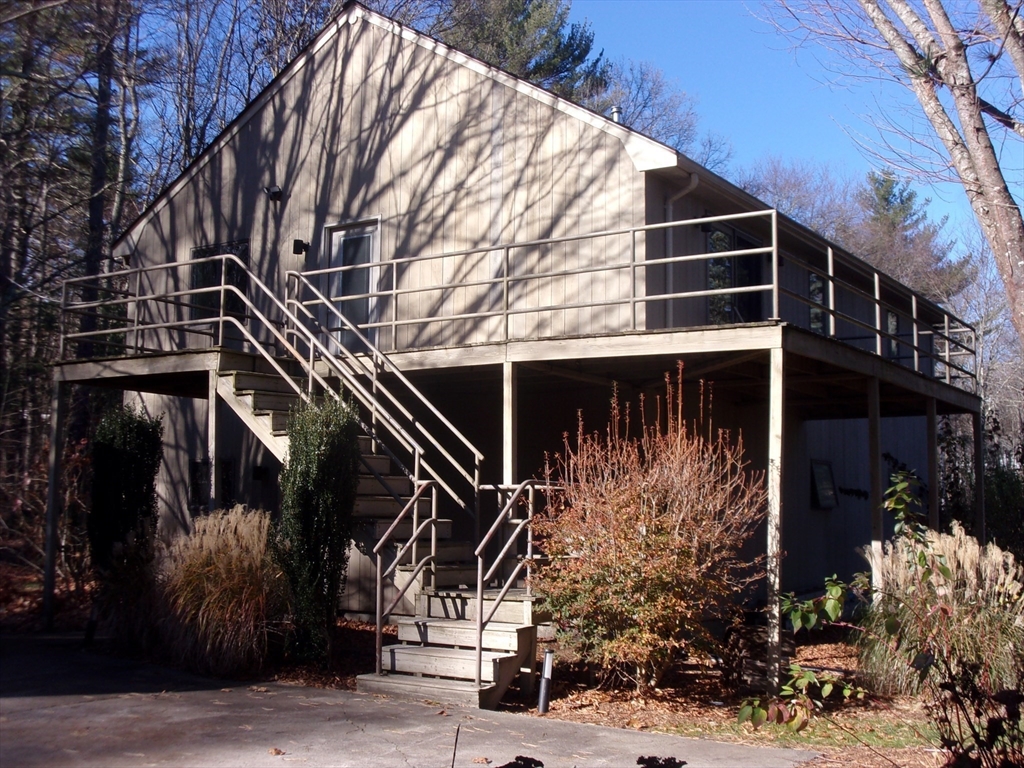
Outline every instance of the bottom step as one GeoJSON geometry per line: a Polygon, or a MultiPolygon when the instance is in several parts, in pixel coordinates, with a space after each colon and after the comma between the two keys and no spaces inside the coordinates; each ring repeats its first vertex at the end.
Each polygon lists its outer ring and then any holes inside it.
{"type": "Polygon", "coordinates": [[[498,706],[497,686],[493,684],[486,684],[478,688],[472,681],[416,677],[404,675],[379,675],[371,673],[357,676],[357,691],[361,693],[381,694],[404,700],[435,702],[439,704],[487,709],[494,709],[498,706]]]}

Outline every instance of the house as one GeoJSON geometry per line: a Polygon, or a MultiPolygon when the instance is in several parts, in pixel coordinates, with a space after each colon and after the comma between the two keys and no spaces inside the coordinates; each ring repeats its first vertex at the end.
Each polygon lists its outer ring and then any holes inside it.
{"type": "Polygon", "coordinates": [[[528,526],[493,523],[511,493],[531,498],[543,490],[527,484],[581,414],[590,426],[604,425],[613,381],[627,400],[662,387],[664,373],[684,361],[688,415],[698,414],[697,382],[713,381],[715,424],[742,433],[752,466],[766,471],[770,502],[764,545],[771,566],[766,598],[772,606],[779,591],[814,589],[828,573],[850,574],[864,566],[855,548],[880,544],[887,528],[879,506],[886,481],[884,453],[916,468],[931,489],[930,509],[937,514],[935,420],[942,414],[973,414],[978,440],[980,401],[973,393],[973,330],[944,310],[659,142],[458,52],[352,2],[125,232],[114,248],[125,270],[65,285],[65,359],[55,369],[55,403],[70,383],[83,381],[127,390],[153,414],[165,414],[167,442],[159,483],[164,530],[186,529],[190,515],[235,501],[273,508],[289,404],[344,386],[359,402],[367,434],[359,511],[368,529],[353,556],[343,608],[356,613],[421,614],[412,631],[427,632],[423,613],[477,619],[476,645],[476,691],[488,622],[529,626],[531,597],[519,588],[530,544],[509,545],[518,562],[477,580],[478,544],[491,530],[528,537],[528,526]],[[488,620],[458,588],[477,587],[507,586],[488,620]],[[414,544],[405,551],[375,543],[390,527],[414,544]],[[82,333],[75,317],[100,314],[99,330],[82,333]],[[501,620],[499,602],[517,606],[501,620]]]}

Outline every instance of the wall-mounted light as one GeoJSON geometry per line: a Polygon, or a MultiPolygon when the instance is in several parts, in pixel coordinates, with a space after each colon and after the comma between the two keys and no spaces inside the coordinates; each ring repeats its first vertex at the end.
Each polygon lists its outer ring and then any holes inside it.
{"type": "Polygon", "coordinates": [[[272,202],[279,202],[282,198],[282,189],[280,186],[275,185],[263,187],[263,190],[272,202]]]}
{"type": "Polygon", "coordinates": [[[299,239],[295,239],[293,242],[293,254],[297,255],[304,254],[308,251],[309,247],[309,243],[303,241],[299,239]]]}

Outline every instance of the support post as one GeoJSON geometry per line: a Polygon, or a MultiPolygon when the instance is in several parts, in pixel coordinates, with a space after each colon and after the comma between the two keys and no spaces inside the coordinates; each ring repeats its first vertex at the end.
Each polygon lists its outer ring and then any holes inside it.
{"type": "Polygon", "coordinates": [[[220,476],[218,465],[217,439],[218,435],[218,420],[219,403],[217,390],[218,382],[218,370],[210,370],[208,384],[207,442],[207,453],[210,471],[208,512],[217,509],[221,497],[220,476]]]}
{"type": "Polygon", "coordinates": [[[50,418],[50,435],[46,523],[43,606],[44,623],[47,630],[53,630],[56,564],[58,541],[58,524],[61,513],[60,490],[62,471],[61,466],[67,408],[67,384],[54,379],[52,391],[50,418]]]}
{"type": "Polygon", "coordinates": [[[517,482],[518,474],[517,458],[518,440],[517,427],[518,405],[518,365],[507,361],[503,365],[503,436],[502,459],[502,482],[506,485],[511,485],[517,482]]]}
{"type": "Polygon", "coordinates": [[[769,689],[773,693],[778,691],[780,679],[782,632],[780,597],[781,589],[781,532],[782,524],[784,424],[784,351],[781,346],[770,349],[769,417],[767,490],[768,494],[767,532],[768,659],[767,670],[769,689]]]}
{"type": "Polygon", "coordinates": [[[987,543],[986,522],[986,514],[984,498],[984,477],[985,473],[984,458],[984,414],[980,411],[972,414],[974,445],[974,457],[975,491],[974,507],[975,519],[975,535],[979,542],[983,544],[987,543]]]}
{"type": "MultiPolygon", "coordinates": [[[[873,377],[867,381],[868,416],[868,453],[870,480],[871,547],[873,558],[878,558],[875,562],[881,561],[884,525],[882,509],[883,497],[883,481],[881,465],[881,436],[879,380],[873,377]]],[[[872,567],[872,584],[878,586],[878,575],[877,568],[872,567]]]]}
{"type": "Polygon", "coordinates": [[[937,433],[937,418],[936,401],[934,397],[926,397],[927,445],[928,497],[928,523],[931,530],[938,531],[940,526],[939,511],[939,483],[937,433]]]}

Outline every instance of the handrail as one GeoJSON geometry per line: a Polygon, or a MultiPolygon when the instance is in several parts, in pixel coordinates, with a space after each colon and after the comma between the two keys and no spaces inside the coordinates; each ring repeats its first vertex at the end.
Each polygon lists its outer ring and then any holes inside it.
{"type": "MultiPolygon", "coordinates": [[[[368,409],[381,418],[389,433],[407,450],[414,455],[413,479],[418,479],[419,467],[430,473],[462,508],[473,510],[451,487],[440,478],[428,461],[423,458],[424,448],[359,381],[357,372],[342,364],[320,340],[316,333],[307,328],[235,254],[222,254],[189,262],[168,264],[124,270],[100,276],[105,278],[127,276],[137,273],[164,271],[181,268],[185,264],[221,261],[223,277],[228,262],[234,262],[244,271],[250,285],[255,287],[286,319],[286,324],[272,323],[247,295],[236,286],[222,281],[221,285],[135,297],[126,302],[133,304],[138,315],[139,304],[151,299],[161,301],[169,296],[231,293],[238,297],[273,337],[308,374],[310,379],[337,397],[324,378],[316,372],[315,365],[296,349],[278,329],[278,325],[291,324],[288,332],[298,335],[344,382],[348,390],[368,409]]],[[[303,399],[308,399],[290,376],[286,375],[274,358],[254,336],[229,312],[222,312],[215,316],[180,321],[174,325],[222,325],[226,322],[239,328],[245,337],[289,383],[303,399]]],[[[134,331],[171,327],[170,323],[157,323],[142,326],[136,325],[134,331]]],[[[379,443],[379,439],[372,426],[364,424],[364,429],[379,443]]],[[[77,283],[97,279],[93,277],[72,279],[77,283]]],[[[89,334],[64,334],[64,338],[70,339],[89,334]]],[[[115,331],[105,330],[94,335],[110,334],[115,331]]],[[[404,411],[406,418],[412,419],[411,415],[404,411]]]]}
{"type": "Polygon", "coordinates": [[[476,664],[475,681],[478,688],[482,682],[482,663],[483,633],[525,567],[529,576],[530,564],[534,558],[532,522],[535,508],[535,490],[549,492],[557,487],[534,479],[527,479],[515,486],[495,485],[482,486],[481,490],[504,492],[511,490],[511,494],[491,526],[481,540],[473,553],[477,559],[476,664]],[[502,566],[513,546],[517,545],[519,537],[525,529],[527,533],[527,549],[525,557],[519,560],[504,582],[486,616],[484,614],[484,585],[491,580],[502,566]],[[485,559],[488,546],[505,524],[513,519],[512,514],[524,493],[527,493],[527,516],[520,520],[489,568],[485,569],[485,559]]]}
{"type": "MultiPolygon", "coordinates": [[[[321,268],[299,273],[306,278],[380,270],[380,276],[370,280],[371,290],[335,297],[323,294],[303,303],[310,306],[358,301],[380,302],[387,312],[359,326],[366,333],[390,330],[389,350],[421,349],[450,344],[446,335],[461,327],[457,323],[475,322],[483,329],[492,321],[494,340],[517,338],[532,338],[530,326],[512,326],[513,317],[533,316],[546,323],[549,313],[608,308],[623,313],[606,315],[613,328],[608,332],[646,330],[636,311],[638,307],[664,305],[669,301],[758,293],[765,296],[765,311],[775,320],[806,327],[806,318],[790,318],[793,310],[782,302],[783,296],[796,298],[811,307],[809,296],[781,278],[782,267],[792,264],[818,275],[827,286],[828,303],[819,306],[830,313],[829,330],[835,330],[836,293],[864,298],[876,310],[867,327],[874,333],[876,354],[884,334],[879,313],[883,307],[905,315],[904,303],[910,306],[915,332],[921,333],[920,325],[930,323],[941,336],[943,325],[970,327],[946,309],[920,295],[865,262],[830,247],[800,239],[807,260],[787,251],[779,237],[794,237],[787,231],[781,232],[775,211],[769,210],[733,215],[712,216],[582,234],[488,245],[447,252],[401,256],[365,264],[321,268]],[[753,247],[714,252],[637,254],[638,236],[678,228],[756,219],[764,219],[771,242],[753,247]],[[761,284],[672,290],[674,286],[658,286],[658,294],[644,287],[652,270],[677,264],[763,256],[767,273],[761,284]],[[545,248],[583,241],[595,241],[616,237],[609,262],[578,267],[556,262],[548,268],[538,258],[545,248]],[[602,295],[559,298],[562,282],[585,274],[618,281],[602,295]],[[458,272],[452,277],[419,279],[401,286],[399,278],[406,268],[415,269],[434,263],[452,264],[458,272]],[[399,328],[418,341],[400,343],[399,328]],[[516,256],[525,252],[532,260],[523,262],[516,256]],[[528,262],[529,270],[516,266],[528,262]]],[[[582,327],[553,335],[573,336],[589,332],[582,327]]],[[[949,342],[973,356],[974,352],[960,339],[949,342]]],[[[492,340],[487,330],[469,342],[492,340]]],[[[967,366],[953,369],[966,377],[974,376],[967,366]]],[[[914,369],[921,372],[919,344],[914,369]]],[[[851,322],[862,324],[861,319],[851,315],[851,322]]]]}
{"type": "MultiPolygon", "coordinates": [[[[324,306],[363,344],[374,363],[396,377],[409,393],[428,409],[433,416],[446,427],[450,434],[471,452],[477,465],[476,478],[471,478],[464,470],[461,464],[452,457],[439,441],[430,434],[422,423],[414,420],[417,427],[424,436],[432,442],[433,446],[447,458],[454,468],[463,474],[466,479],[475,485],[479,485],[479,465],[484,458],[484,454],[436,408],[390,359],[374,346],[360,328],[347,317],[315,286],[301,273],[294,271],[288,271],[285,278],[294,279],[314,295],[322,306],[324,306]]],[[[383,386],[378,384],[381,391],[409,418],[413,418],[395,396],[383,386]]],[[[371,374],[357,357],[351,354],[352,361],[361,364],[366,375],[371,374]]]]}
{"type": "Polygon", "coordinates": [[[377,543],[373,549],[376,560],[376,599],[375,603],[376,623],[375,645],[376,651],[376,674],[382,675],[383,624],[408,590],[427,566],[436,567],[438,510],[437,499],[437,484],[433,481],[423,481],[417,484],[414,494],[377,543]],[[408,581],[400,587],[388,607],[384,609],[384,579],[396,570],[401,560],[411,547],[413,551],[412,558],[414,569],[408,581]],[[397,527],[412,512],[412,533],[404,545],[396,552],[392,564],[385,570],[383,564],[383,550],[390,542],[397,527]],[[417,547],[419,538],[428,525],[431,529],[431,541],[430,552],[423,559],[418,559],[417,547]],[[419,503],[427,489],[431,491],[431,517],[419,523],[419,503]]]}

